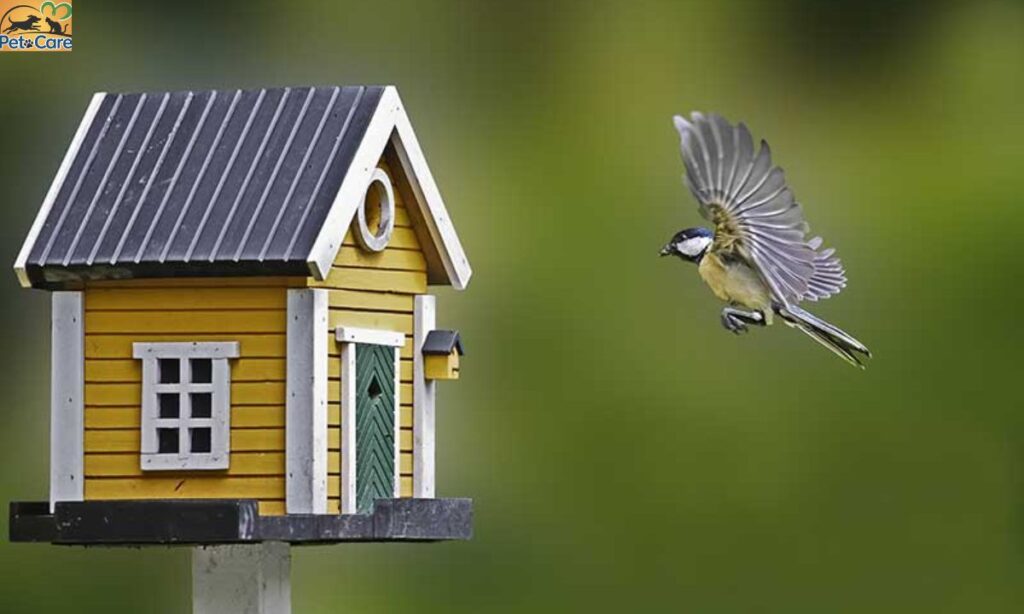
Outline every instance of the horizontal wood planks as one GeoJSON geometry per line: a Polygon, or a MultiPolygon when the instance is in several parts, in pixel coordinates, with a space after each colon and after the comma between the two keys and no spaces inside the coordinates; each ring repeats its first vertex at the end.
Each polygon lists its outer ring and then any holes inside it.
{"type": "Polygon", "coordinates": [[[303,285],[295,280],[247,278],[211,281],[202,279],[138,280],[89,284],[85,291],[85,468],[85,499],[254,498],[260,501],[262,513],[284,513],[285,449],[286,287],[303,285]],[[146,341],[238,341],[241,356],[231,361],[232,385],[231,461],[227,471],[164,473],[143,472],[139,467],[140,438],[141,362],[132,358],[132,343],[146,341]]]}
{"type": "Polygon", "coordinates": [[[368,268],[350,267],[344,268],[336,266],[332,268],[326,279],[322,281],[309,280],[309,287],[323,287],[335,289],[364,290],[383,292],[394,292],[411,295],[426,293],[427,287],[427,278],[425,272],[400,271],[368,268]]]}

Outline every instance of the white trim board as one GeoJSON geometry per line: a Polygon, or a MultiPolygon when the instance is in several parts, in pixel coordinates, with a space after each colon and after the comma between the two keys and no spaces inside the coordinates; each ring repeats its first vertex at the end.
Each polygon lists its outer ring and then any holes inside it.
{"type": "Polygon", "coordinates": [[[413,432],[413,496],[419,498],[433,498],[435,494],[435,381],[426,378],[422,348],[427,336],[436,327],[436,298],[432,295],[420,295],[415,297],[414,308],[414,342],[413,349],[414,371],[413,399],[414,405],[413,432]]]}
{"type": "Polygon", "coordinates": [[[83,295],[80,291],[52,292],[51,333],[51,412],[50,437],[50,508],[52,514],[56,501],[82,501],[84,497],[84,326],[83,295]]]}
{"type": "Polygon", "coordinates": [[[356,387],[355,388],[356,370],[355,360],[356,346],[352,343],[342,343],[340,354],[340,419],[341,423],[340,504],[340,514],[352,514],[357,512],[356,485],[356,429],[349,426],[356,424],[355,409],[356,387]]]}
{"type": "Polygon", "coordinates": [[[225,342],[133,342],[133,357],[137,359],[158,358],[220,358],[231,359],[240,357],[240,343],[232,341],[225,342]]]}
{"type": "Polygon", "coordinates": [[[360,328],[344,326],[338,326],[336,330],[336,341],[344,343],[357,343],[398,347],[404,346],[405,341],[404,333],[381,330],[360,328]]]}
{"type": "Polygon", "coordinates": [[[323,289],[289,289],[287,298],[286,473],[286,513],[326,514],[327,510],[328,398],[328,291],[323,289]]]}
{"type": "Polygon", "coordinates": [[[26,270],[26,264],[31,251],[48,216],[73,162],[100,106],[106,95],[105,91],[94,94],[81,120],[71,143],[45,196],[43,203],[23,244],[15,263],[14,269],[21,286],[27,288],[32,287],[26,270]]]}
{"type": "Polygon", "coordinates": [[[394,367],[393,432],[393,498],[400,498],[401,494],[401,472],[400,468],[401,458],[401,427],[400,423],[401,415],[401,363],[400,359],[401,347],[397,345],[394,349],[394,367]]]}
{"type": "Polygon", "coordinates": [[[449,283],[458,291],[466,288],[472,275],[472,269],[451,220],[408,117],[399,101],[399,111],[396,117],[395,133],[392,140],[406,176],[412,189],[431,238],[441,257],[449,283]]]}
{"type": "Polygon", "coordinates": [[[393,144],[412,188],[429,233],[441,257],[449,283],[460,291],[468,285],[472,270],[456,233],[395,86],[387,86],[384,91],[360,145],[316,239],[307,261],[311,275],[319,281],[326,278],[341,246],[344,237],[371,182],[373,173],[389,142],[393,144]]]}

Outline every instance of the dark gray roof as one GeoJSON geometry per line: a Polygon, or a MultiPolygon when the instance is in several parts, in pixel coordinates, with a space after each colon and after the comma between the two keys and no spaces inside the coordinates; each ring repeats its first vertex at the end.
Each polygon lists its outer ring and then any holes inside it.
{"type": "Polygon", "coordinates": [[[121,94],[105,94],[83,138],[28,256],[25,268],[35,286],[68,279],[110,276],[257,274],[308,274],[306,260],[385,88],[340,86],[121,94]]]}
{"type": "Polygon", "coordinates": [[[427,335],[422,348],[422,353],[428,355],[433,354],[446,355],[450,354],[453,350],[457,350],[460,355],[464,355],[459,332],[451,330],[432,330],[427,335]]]}

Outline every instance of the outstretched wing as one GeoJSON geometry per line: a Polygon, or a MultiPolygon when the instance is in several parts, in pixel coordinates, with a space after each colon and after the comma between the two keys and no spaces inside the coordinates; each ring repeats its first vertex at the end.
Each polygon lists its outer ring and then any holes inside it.
{"type": "Polygon", "coordinates": [[[814,300],[826,298],[839,292],[845,284],[845,277],[840,263],[832,250],[818,251],[821,239],[805,240],[808,229],[800,207],[786,183],[782,169],[772,164],[770,147],[763,139],[755,155],[753,140],[747,127],[742,122],[734,126],[715,113],[708,116],[693,112],[690,121],[678,115],[673,119],[680,134],[682,155],[686,170],[685,181],[698,202],[703,216],[715,224],[715,249],[730,249],[738,247],[759,270],[777,301],[793,304],[805,299],[814,300]]]}
{"type": "Polygon", "coordinates": [[[816,251],[814,275],[808,280],[808,292],[803,298],[813,301],[822,300],[839,293],[846,285],[845,272],[839,259],[834,255],[835,251],[832,247],[818,252],[823,240],[819,237],[815,237],[808,242],[809,246],[816,251]]]}

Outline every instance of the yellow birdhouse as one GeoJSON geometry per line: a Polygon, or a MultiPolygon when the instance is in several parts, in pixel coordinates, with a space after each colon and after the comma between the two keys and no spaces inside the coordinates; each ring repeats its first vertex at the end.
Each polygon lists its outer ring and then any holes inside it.
{"type": "Polygon", "coordinates": [[[467,287],[472,271],[395,87],[337,86],[95,95],[14,265],[21,285],[53,291],[50,500],[12,506],[12,540],[86,544],[235,544],[468,539],[472,532],[472,500],[435,497],[435,379],[456,379],[461,346],[457,332],[435,330],[436,302],[429,286],[467,287]]]}
{"type": "Polygon", "coordinates": [[[428,334],[422,350],[424,356],[425,378],[433,380],[455,380],[459,379],[460,357],[464,353],[458,331],[444,330],[434,330],[428,334]]]}

